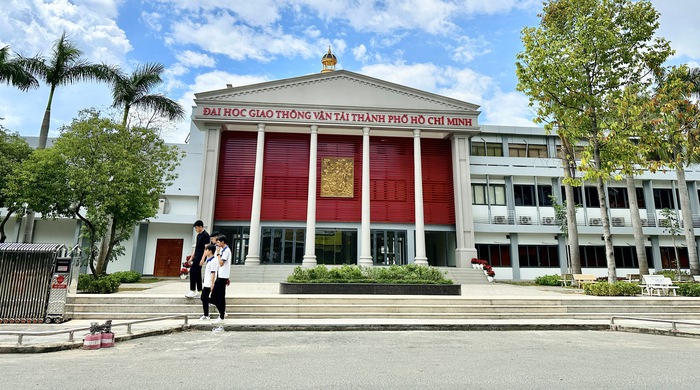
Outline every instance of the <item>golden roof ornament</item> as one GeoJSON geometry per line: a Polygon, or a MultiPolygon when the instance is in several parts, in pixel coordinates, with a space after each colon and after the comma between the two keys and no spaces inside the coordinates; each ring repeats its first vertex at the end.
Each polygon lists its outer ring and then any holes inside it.
{"type": "Polygon", "coordinates": [[[335,66],[337,63],[337,57],[331,52],[331,48],[329,45],[328,53],[323,56],[321,61],[323,65],[323,69],[322,69],[321,73],[331,72],[335,70],[335,66]]]}

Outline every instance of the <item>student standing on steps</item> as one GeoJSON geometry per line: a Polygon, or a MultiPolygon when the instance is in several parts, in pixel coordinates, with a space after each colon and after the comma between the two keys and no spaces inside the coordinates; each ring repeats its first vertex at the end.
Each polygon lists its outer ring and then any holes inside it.
{"type": "Polygon", "coordinates": [[[185,295],[188,298],[194,298],[198,297],[202,290],[202,273],[201,260],[203,259],[204,255],[205,246],[209,243],[210,239],[209,235],[204,228],[203,221],[197,220],[194,224],[194,228],[197,233],[195,244],[190,260],[191,264],[190,271],[190,292],[185,295]]]}
{"type": "Polygon", "coordinates": [[[212,301],[215,305],[219,313],[219,318],[213,322],[216,323],[223,323],[224,321],[226,305],[226,287],[229,283],[231,263],[231,251],[227,244],[227,240],[226,236],[222,234],[217,239],[217,245],[220,249],[220,252],[216,256],[218,263],[217,277],[214,283],[211,294],[212,301]]]}
{"type": "Polygon", "coordinates": [[[211,299],[210,294],[212,288],[215,282],[218,268],[218,260],[216,260],[215,252],[217,251],[217,246],[214,244],[208,244],[205,249],[204,254],[205,257],[203,266],[204,272],[203,291],[202,289],[201,299],[203,307],[203,314],[200,320],[209,320],[209,307],[211,299]]]}

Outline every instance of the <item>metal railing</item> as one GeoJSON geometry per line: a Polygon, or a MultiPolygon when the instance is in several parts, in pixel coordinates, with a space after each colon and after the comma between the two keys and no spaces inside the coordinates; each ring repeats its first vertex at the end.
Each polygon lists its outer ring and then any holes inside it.
{"type": "Polygon", "coordinates": [[[676,324],[693,325],[700,327],[700,322],[693,322],[685,321],[671,320],[648,318],[637,317],[623,316],[611,316],[610,325],[613,330],[615,329],[615,319],[624,319],[629,320],[644,321],[666,323],[671,323],[671,332],[678,332],[676,324]]]}
{"type": "MultiPolygon", "coordinates": [[[[68,342],[73,342],[75,332],[89,331],[91,326],[84,327],[67,329],[52,331],[43,331],[39,332],[31,331],[0,331],[0,336],[7,335],[14,335],[18,336],[18,345],[22,345],[24,335],[25,336],[47,336],[68,333],[68,342]]],[[[180,318],[184,319],[183,327],[189,327],[187,315],[182,314],[180,315],[174,315],[152,318],[119,323],[112,323],[110,327],[126,326],[128,335],[132,335],[131,327],[133,324],[137,324],[165,320],[176,319],[180,318]]]]}

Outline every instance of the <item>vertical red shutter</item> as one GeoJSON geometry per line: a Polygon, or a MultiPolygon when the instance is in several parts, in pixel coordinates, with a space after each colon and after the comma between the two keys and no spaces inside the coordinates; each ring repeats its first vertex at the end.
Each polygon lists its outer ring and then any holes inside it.
{"type": "Polygon", "coordinates": [[[218,221],[249,221],[252,207],[252,198],[254,178],[256,146],[256,133],[248,132],[224,131],[221,137],[219,161],[219,169],[217,181],[216,200],[214,207],[214,218],[218,221]]]}
{"type": "Polygon", "coordinates": [[[380,222],[413,223],[415,219],[414,208],[413,144],[413,138],[377,137],[370,137],[370,176],[371,222],[380,222]]]}
{"type": "Polygon", "coordinates": [[[317,183],[317,199],[316,220],[321,221],[344,222],[359,222],[361,219],[361,192],[362,170],[362,136],[319,135],[318,140],[317,183]],[[340,158],[354,158],[354,189],[352,198],[338,198],[320,197],[322,172],[321,167],[323,158],[329,157],[340,158]]]}
{"type": "Polygon", "coordinates": [[[422,170],[423,176],[424,216],[425,224],[455,224],[454,196],[451,143],[450,140],[436,139],[421,139],[422,170]]]}
{"type": "Polygon", "coordinates": [[[310,134],[266,133],[265,153],[263,175],[263,194],[261,214],[261,220],[286,221],[306,221],[307,209],[309,152],[310,134]]]}

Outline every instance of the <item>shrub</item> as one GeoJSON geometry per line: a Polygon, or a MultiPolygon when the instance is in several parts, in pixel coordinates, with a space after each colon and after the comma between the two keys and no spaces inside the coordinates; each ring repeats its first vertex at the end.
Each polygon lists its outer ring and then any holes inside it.
{"type": "MultiPolygon", "coordinates": [[[[678,275],[677,270],[668,269],[660,271],[654,273],[657,275],[662,275],[671,279],[672,280],[676,280],[677,276],[678,275]]],[[[680,273],[682,275],[689,275],[688,271],[681,270],[680,273]]]]}
{"type": "Polygon", "coordinates": [[[682,296],[693,296],[695,297],[700,296],[700,284],[696,283],[681,283],[677,285],[679,286],[678,293],[682,296]]]}
{"type": "Polygon", "coordinates": [[[79,275],[78,290],[87,293],[93,293],[106,294],[113,293],[117,291],[121,283],[120,279],[112,275],[106,275],[96,279],[92,275],[84,274],[79,275]]]}
{"type": "Polygon", "coordinates": [[[637,283],[621,282],[616,282],[611,284],[606,281],[602,282],[584,284],[584,293],[588,295],[601,296],[633,296],[640,293],[640,289],[637,283]]]}
{"type": "Polygon", "coordinates": [[[555,274],[553,275],[547,275],[536,277],[535,282],[535,284],[540,285],[554,286],[558,286],[560,284],[559,280],[562,278],[559,275],[555,274]]]}
{"type": "Polygon", "coordinates": [[[141,274],[135,271],[121,271],[119,272],[115,272],[111,274],[111,276],[117,278],[122,283],[134,283],[138,282],[141,278],[141,274]]]}
{"type": "Polygon", "coordinates": [[[356,265],[346,265],[329,269],[323,265],[307,269],[300,267],[296,267],[293,272],[286,280],[291,283],[383,283],[406,284],[452,284],[452,280],[445,278],[445,273],[438,269],[430,267],[420,266],[410,264],[403,266],[394,265],[387,267],[360,267],[356,265]]]}

